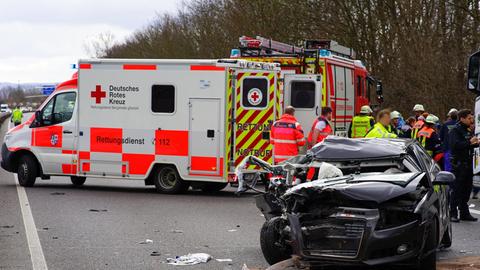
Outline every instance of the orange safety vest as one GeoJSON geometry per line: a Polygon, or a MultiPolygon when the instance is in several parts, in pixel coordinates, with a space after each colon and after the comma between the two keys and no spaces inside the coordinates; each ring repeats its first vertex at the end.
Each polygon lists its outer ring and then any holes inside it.
{"type": "Polygon", "coordinates": [[[274,162],[277,163],[298,155],[298,146],[302,146],[305,145],[305,140],[303,131],[301,125],[299,124],[294,116],[287,114],[283,114],[279,120],[273,123],[271,130],[270,141],[274,146],[274,162]]]}
{"type": "Polygon", "coordinates": [[[430,127],[425,126],[418,132],[417,139],[420,143],[430,155],[431,156],[433,156],[433,150],[427,149],[425,148],[427,139],[430,139],[434,131],[434,129],[430,127]]]}
{"type": "Polygon", "coordinates": [[[313,133],[318,122],[323,121],[326,123],[326,127],[322,130],[321,130],[319,135],[318,136],[316,143],[322,142],[327,136],[332,134],[333,132],[333,130],[330,125],[327,119],[322,116],[321,116],[317,118],[316,118],[312,126],[308,136],[309,148],[311,148],[313,147],[312,143],[312,139],[313,133]]]}
{"type": "Polygon", "coordinates": [[[411,134],[411,138],[413,139],[417,139],[418,135],[418,132],[424,127],[424,123],[425,124],[423,120],[419,120],[417,121],[416,121],[412,128],[411,134]]]}

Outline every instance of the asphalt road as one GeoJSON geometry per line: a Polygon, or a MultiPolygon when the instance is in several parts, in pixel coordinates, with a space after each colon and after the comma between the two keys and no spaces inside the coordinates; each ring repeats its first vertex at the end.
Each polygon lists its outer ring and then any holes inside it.
{"type": "MultiPolygon", "coordinates": [[[[256,208],[252,195],[236,197],[231,187],[215,195],[207,195],[192,190],[183,195],[169,195],[157,194],[152,187],[145,187],[141,181],[88,179],[83,188],[73,188],[68,178],[53,176],[51,180],[37,180],[35,187],[25,189],[45,260],[49,269],[241,269],[244,262],[250,267],[264,268],[268,266],[264,260],[259,245],[259,230],[264,220],[256,208]],[[207,253],[218,259],[232,259],[232,262],[218,262],[214,260],[207,263],[194,266],[171,266],[164,263],[166,258],[195,252],[207,253]],[[154,243],[140,244],[147,239],[151,239],[154,243]],[[152,252],[157,252],[161,256],[151,256],[152,252]]],[[[17,190],[13,174],[0,169],[0,269],[32,269],[31,256],[17,190]]],[[[440,258],[480,255],[480,223],[461,223],[454,226],[454,243],[452,248],[439,254],[440,258]]],[[[1,126],[0,136],[3,138],[8,122],[1,126]]],[[[480,201],[471,201],[476,205],[475,209],[480,212],[480,201]]]]}

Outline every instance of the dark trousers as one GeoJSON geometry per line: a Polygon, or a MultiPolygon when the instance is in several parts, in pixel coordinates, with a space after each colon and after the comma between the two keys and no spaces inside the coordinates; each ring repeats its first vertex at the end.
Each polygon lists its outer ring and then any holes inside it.
{"type": "Polygon", "coordinates": [[[470,215],[469,210],[468,202],[472,191],[473,183],[473,175],[472,168],[469,163],[461,163],[452,168],[456,178],[453,186],[451,200],[451,216],[458,216],[457,207],[460,212],[460,216],[470,215]]]}

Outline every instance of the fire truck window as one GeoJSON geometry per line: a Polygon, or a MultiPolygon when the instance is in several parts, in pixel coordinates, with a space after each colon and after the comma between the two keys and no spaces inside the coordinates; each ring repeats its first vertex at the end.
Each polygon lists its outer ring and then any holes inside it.
{"type": "Polygon", "coordinates": [[[265,78],[244,78],[242,85],[242,106],[246,108],[266,108],[268,104],[268,98],[269,100],[268,91],[268,80],[265,78]]]}
{"type": "Polygon", "coordinates": [[[152,85],[152,95],[151,108],[152,112],[157,113],[173,113],[175,110],[175,87],[172,85],[152,85]]]}
{"type": "Polygon", "coordinates": [[[361,76],[357,76],[357,94],[355,95],[360,96],[362,96],[363,90],[363,84],[364,84],[363,80],[361,76]]]}
{"type": "Polygon", "coordinates": [[[291,100],[291,105],[296,108],[313,108],[315,105],[315,83],[310,81],[292,81],[291,84],[291,94],[290,92],[291,100]]]}

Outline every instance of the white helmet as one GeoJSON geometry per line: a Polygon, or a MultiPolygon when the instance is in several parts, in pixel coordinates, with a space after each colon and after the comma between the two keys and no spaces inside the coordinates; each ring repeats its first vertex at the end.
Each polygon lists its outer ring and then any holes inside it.
{"type": "Polygon", "coordinates": [[[373,112],[371,108],[369,107],[371,106],[365,105],[361,107],[360,113],[364,114],[368,114],[373,112]]]}
{"type": "Polygon", "coordinates": [[[453,113],[458,113],[458,110],[455,108],[451,108],[453,109],[450,109],[447,115],[448,116],[449,116],[453,113]]]}
{"type": "Polygon", "coordinates": [[[439,118],[436,116],[432,114],[430,114],[426,117],[425,122],[428,123],[433,124],[437,124],[439,122],[439,118]]]}
{"type": "Polygon", "coordinates": [[[393,111],[390,113],[391,119],[396,119],[401,117],[401,114],[397,111],[393,111]]]}
{"type": "Polygon", "coordinates": [[[413,107],[413,111],[415,112],[419,111],[424,112],[425,110],[423,105],[421,104],[417,104],[413,107]]]}

